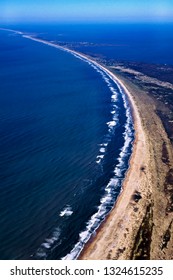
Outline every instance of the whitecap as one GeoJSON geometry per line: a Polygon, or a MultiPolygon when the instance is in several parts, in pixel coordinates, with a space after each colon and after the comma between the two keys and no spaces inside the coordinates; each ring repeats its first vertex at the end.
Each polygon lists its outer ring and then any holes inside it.
{"type": "Polygon", "coordinates": [[[113,102],[117,101],[117,95],[115,94],[114,93],[111,97],[113,102]]]}
{"type": "Polygon", "coordinates": [[[113,121],[107,122],[108,127],[112,127],[116,126],[116,121],[114,119],[113,121]]]}
{"type": "Polygon", "coordinates": [[[104,158],[104,155],[98,155],[97,158],[101,158],[100,159],[104,158]]]}
{"type": "Polygon", "coordinates": [[[106,147],[108,146],[108,143],[107,143],[98,144],[101,146],[106,147]]]}
{"type": "Polygon", "coordinates": [[[47,257],[47,253],[49,249],[53,247],[56,241],[58,241],[58,240],[60,236],[61,232],[59,227],[58,227],[56,228],[55,228],[50,237],[45,239],[45,240],[40,246],[36,252],[36,257],[42,259],[40,258],[44,259],[47,257]]]}
{"type": "Polygon", "coordinates": [[[105,153],[105,148],[100,148],[100,150],[98,150],[102,153],[105,153]]]}
{"type": "Polygon", "coordinates": [[[37,252],[36,255],[38,258],[46,258],[47,254],[44,252],[40,250],[40,251],[37,252]]]}
{"type": "Polygon", "coordinates": [[[70,206],[66,206],[61,212],[59,215],[60,217],[67,216],[71,216],[73,213],[72,208],[70,206]]]}
{"type": "Polygon", "coordinates": [[[51,243],[42,243],[42,246],[46,248],[47,249],[49,249],[51,247],[51,243]]]}

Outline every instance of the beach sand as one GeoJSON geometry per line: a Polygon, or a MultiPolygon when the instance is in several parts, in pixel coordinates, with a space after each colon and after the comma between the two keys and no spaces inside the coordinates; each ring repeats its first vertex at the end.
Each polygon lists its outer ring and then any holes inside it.
{"type": "Polygon", "coordinates": [[[130,99],[133,111],[135,130],[135,141],[129,169],[123,184],[123,189],[113,209],[91,240],[87,243],[78,259],[90,260],[123,259],[123,260],[134,259],[173,259],[173,214],[171,208],[171,203],[168,191],[172,176],[173,156],[171,144],[164,129],[160,119],[155,112],[155,104],[152,98],[133,83],[123,76],[121,76],[115,72],[114,80],[118,79],[130,99]]]}

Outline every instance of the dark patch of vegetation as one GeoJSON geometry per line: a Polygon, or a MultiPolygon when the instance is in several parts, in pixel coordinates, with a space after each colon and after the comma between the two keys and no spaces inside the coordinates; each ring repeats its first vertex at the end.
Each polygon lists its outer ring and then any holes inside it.
{"type": "Polygon", "coordinates": [[[137,260],[149,260],[150,258],[150,248],[152,233],[153,225],[153,221],[152,223],[153,217],[152,207],[153,206],[149,205],[147,207],[145,216],[139,229],[135,239],[134,247],[132,251],[130,259],[137,260]]]}
{"type": "Polygon", "coordinates": [[[138,211],[138,207],[134,207],[134,212],[137,212],[138,211]]]}
{"type": "Polygon", "coordinates": [[[143,172],[145,171],[145,166],[141,166],[140,170],[143,172]]]}
{"type": "Polygon", "coordinates": [[[111,256],[112,250],[110,250],[106,258],[108,260],[112,259],[111,258],[111,256]]]}
{"type": "Polygon", "coordinates": [[[166,210],[168,213],[171,212],[173,212],[173,170],[172,168],[168,171],[165,181],[164,186],[164,190],[168,201],[167,205],[166,210]]]}
{"type": "Polygon", "coordinates": [[[172,83],[173,81],[173,68],[172,66],[157,64],[150,64],[138,62],[122,62],[123,65],[128,68],[131,68],[136,71],[141,72],[146,75],[160,80],[164,82],[168,82],[172,83]]]}
{"type": "MultiPolygon", "coordinates": [[[[116,258],[117,260],[124,251],[125,251],[126,247],[122,247],[124,248],[119,248],[117,251],[116,258]]],[[[114,259],[115,259],[115,258],[114,257],[114,259]]]]}
{"type": "Polygon", "coordinates": [[[169,164],[169,156],[166,144],[167,143],[163,142],[162,147],[162,159],[163,163],[168,164],[169,164]]]}
{"type": "Polygon", "coordinates": [[[156,112],[162,121],[163,125],[168,136],[172,143],[173,143],[173,129],[172,114],[167,114],[161,111],[162,110],[157,110],[156,112]]]}
{"type": "Polygon", "coordinates": [[[138,202],[142,197],[140,193],[140,192],[137,191],[133,194],[132,199],[136,202],[138,202]]]}
{"type": "Polygon", "coordinates": [[[125,250],[126,248],[124,246],[123,248],[119,248],[118,251],[121,255],[125,250]]]}
{"type": "Polygon", "coordinates": [[[171,228],[172,222],[171,222],[163,237],[163,242],[161,248],[162,250],[167,247],[168,242],[170,241],[171,235],[171,228]]]}

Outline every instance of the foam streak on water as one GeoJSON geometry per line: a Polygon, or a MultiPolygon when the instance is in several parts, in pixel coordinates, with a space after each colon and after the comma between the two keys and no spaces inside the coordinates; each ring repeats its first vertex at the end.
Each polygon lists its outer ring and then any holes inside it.
{"type": "Polygon", "coordinates": [[[61,217],[66,216],[71,216],[73,213],[72,208],[70,206],[66,206],[61,212],[59,216],[61,217]]]}
{"type": "MultiPolygon", "coordinates": [[[[36,253],[35,252],[35,257],[38,259],[46,259],[48,251],[50,250],[48,249],[55,247],[53,246],[57,246],[57,243],[60,237],[61,231],[59,227],[58,227],[56,228],[55,228],[51,235],[47,238],[45,240],[38,249],[36,253]]],[[[32,255],[31,257],[33,257],[32,255]]]]}

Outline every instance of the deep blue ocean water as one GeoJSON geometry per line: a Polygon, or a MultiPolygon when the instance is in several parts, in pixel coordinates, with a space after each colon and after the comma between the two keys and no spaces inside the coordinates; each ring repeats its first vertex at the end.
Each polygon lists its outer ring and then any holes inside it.
{"type": "MultiPolygon", "coordinates": [[[[113,206],[120,191],[123,178],[127,170],[134,137],[133,124],[128,101],[122,90],[99,68],[75,57],[71,54],[43,44],[29,40],[12,32],[0,30],[0,37],[0,153],[0,244],[0,259],[47,259],[76,258],[85,243],[113,206]]],[[[91,28],[71,26],[12,26],[11,28],[27,32],[49,40],[56,40],[62,37],[64,41],[89,41],[113,43],[117,40],[124,45],[127,40],[131,47],[98,48],[90,51],[101,53],[114,58],[150,62],[163,63],[172,63],[171,56],[166,49],[172,48],[171,43],[162,39],[155,56],[151,55],[157,41],[152,38],[150,42],[139,36],[135,26],[133,30],[133,41],[129,33],[128,25],[122,27],[113,33],[113,25],[100,28],[96,26],[91,28]],[[140,47],[144,45],[146,49],[150,46],[150,53],[141,52],[140,47]]],[[[170,37],[163,32],[165,38],[170,37]]]]}
{"type": "Polygon", "coordinates": [[[41,36],[43,38],[59,42],[76,43],[88,42],[90,45],[79,47],[77,49],[85,53],[100,55],[107,58],[123,61],[134,61],[148,63],[168,64],[173,65],[173,23],[161,23],[140,23],[136,24],[134,23],[100,24],[57,24],[47,24],[33,25],[29,24],[22,25],[4,26],[4,27],[16,29],[41,36]]]}

